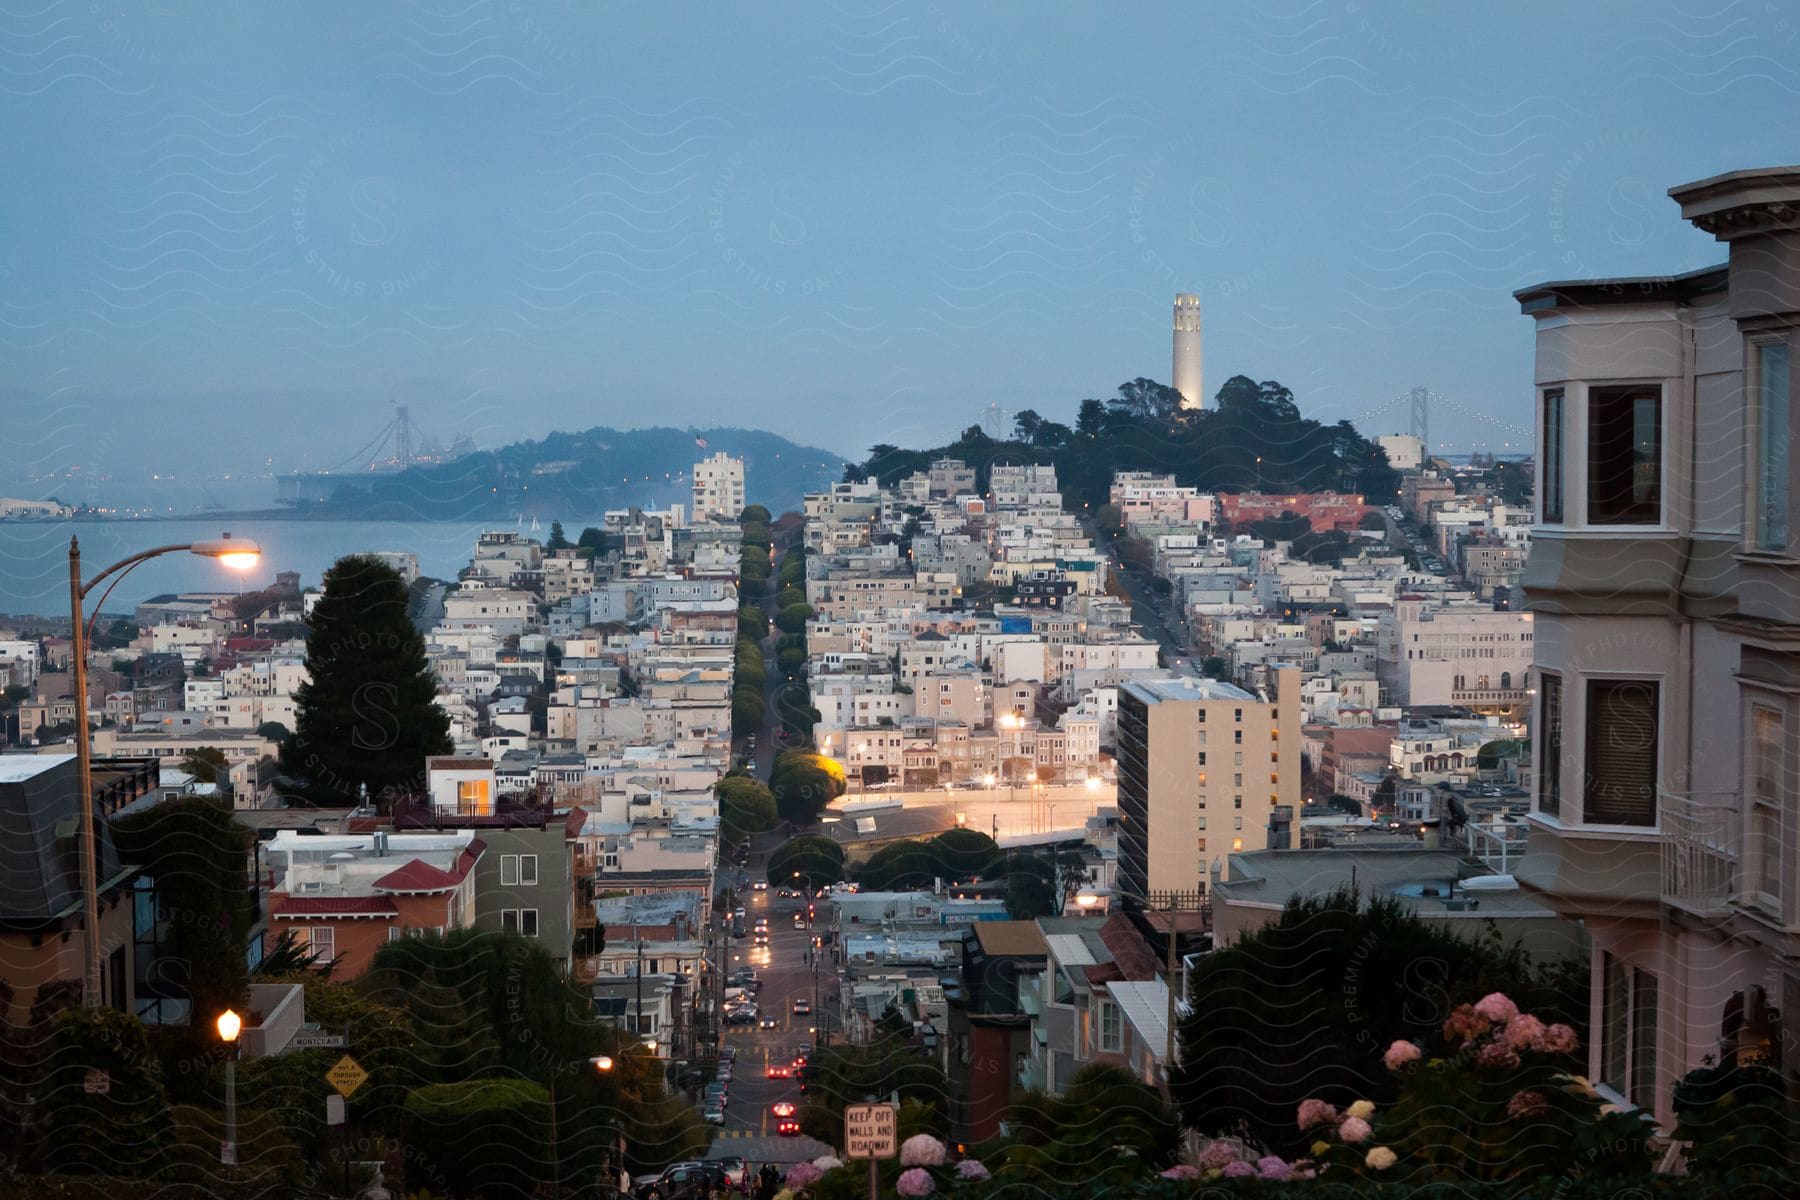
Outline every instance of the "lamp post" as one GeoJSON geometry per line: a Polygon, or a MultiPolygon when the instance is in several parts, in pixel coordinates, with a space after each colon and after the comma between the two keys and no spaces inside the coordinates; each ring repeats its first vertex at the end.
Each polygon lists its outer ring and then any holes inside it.
{"type": "Polygon", "coordinates": [[[238,1039],[242,1025],[241,1017],[228,1008],[215,1020],[217,1034],[230,1050],[226,1063],[225,1086],[225,1113],[224,1136],[221,1144],[220,1161],[223,1166],[235,1166],[237,1162],[235,1064],[238,1054],[238,1039]]]}
{"type": "Polygon", "coordinates": [[[261,554],[254,541],[233,540],[228,533],[219,539],[154,547],[122,559],[82,583],[79,541],[72,535],[69,546],[69,572],[71,615],[71,667],[75,709],[79,836],[81,844],[83,884],[84,962],[83,1005],[90,1008],[101,1006],[100,969],[101,952],[98,925],[98,858],[93,809],[86,656],[90,632],[83,612],[87,595],[106,579],[113,577],[95,607],[95,620],[114,586],[137,564],[165,554],[183,552],[213,558],[234,569],[243,570],[255,565],[261,554]]]}

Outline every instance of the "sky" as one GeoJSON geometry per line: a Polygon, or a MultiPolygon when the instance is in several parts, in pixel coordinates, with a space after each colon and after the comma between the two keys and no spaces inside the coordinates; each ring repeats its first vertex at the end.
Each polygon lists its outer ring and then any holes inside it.
{"type": "Polygon", "coordinates": [[[1201,3],[1060,5],[912,0],[722,5],[453,0],[279,4],[0,0],[0,414],[10,435],[0,488],[46,473],[328,468],[357,451],[404,401],[425,433],[489,446],[587,425],[753,425],[848,455],[877,442],[935,445],[995,409],[1071,420],[1077,403],[1139,375],[1168,380],[1172,294],[1203,296],[1207,392],[1235,373],[1287,383],[1307,416],[1354,419],[1367,434],[1405,430],[1407,389],[1432,389],[1432,440],[1451,450],[1524,448],[1533,342],[1511,292],[1541,279],[1676,272],[1723,260],[1720,246],[1680,221],[1667,188],[1726,170],[1791,161],[1800,87],[1800,6],[1765,0],[1201,3]]]}

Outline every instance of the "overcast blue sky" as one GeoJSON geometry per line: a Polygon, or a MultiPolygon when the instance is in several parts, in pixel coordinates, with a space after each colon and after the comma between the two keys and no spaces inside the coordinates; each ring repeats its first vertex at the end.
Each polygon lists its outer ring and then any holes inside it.
{"type": "MultiPolygon", "coordinates": [[[[924,445],[978,419],[989,403],[1069,419],[1078,401],[1137,375],[1168,378],[1170,300],[1178,289],[1204,296],[1208,391],[1234,372],[1287,382],[1308,414],[1330,419],[1378,410],[1417,383],[1441,393],[1433,435],[1456,449],[1514,443],[1527,416],[1531,332],[1509,292],[1543,278],[1687,270],[1723,256],[1677,217],[1667,187],[1724,170],[1791,160],[1800,86],[1800,7],[1758,0],[1558,2],[983,5],[917,0],[700,6],[477,0],[187,5],[0,0],[0,118],[7,174],[0,195],[0,391],[18,437],[0,481],[70,461],[116,471],[191,460],[324,467],[352,452],[403,398],[426,431],[472,434],[482,445],[586,425],[750,423],[845,453],[882,441],[924,445]]],[[[1367,433],[1403,427],[1403,409],[1365,420],[1367,433]]]]}

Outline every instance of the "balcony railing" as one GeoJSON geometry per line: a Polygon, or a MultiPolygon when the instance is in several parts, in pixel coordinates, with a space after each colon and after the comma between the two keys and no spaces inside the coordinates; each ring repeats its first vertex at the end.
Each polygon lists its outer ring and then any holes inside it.
{"type": "Polygon", "coordinates": [[[1736,792],[1704,792],[1678,793],[1665,791],[1660,794],[1661,823],[1664,833],[1662,852],[1662,890],[1665,901],[1703,915],[1722,915],[1741,889],[1740,871],[1742,838],[1741,799],[1736,792]]]}

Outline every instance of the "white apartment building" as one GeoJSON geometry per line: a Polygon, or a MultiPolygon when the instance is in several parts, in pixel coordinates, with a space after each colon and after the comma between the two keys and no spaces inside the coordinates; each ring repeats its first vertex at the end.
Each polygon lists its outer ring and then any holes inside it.
{"type": "Polygon", "coordinates": [[[694,464],[692,481],[693,495],[692,520],[697,523],[709,520],[736,522],[746,505],[744,460],[721,451],[694,464]]]}
{"type": "Polygon", "coordinates": [[[1497,610],[1489,603],[1437,602],[1414,592],[1398,596],[1391,610],[1382,615],[1377,631],[1377,673],[1393,705],[1462,705],[1484,714],[1508,715],[1524,704],[1534,648],[1534,613],[1497,610]]]}
{"type": "Polygon", "coordinates": [[[1726,265],[1681,275],[1536,285],[1516,295],[1536,324],[1537,520],[1522,585],[1536,620],[1535,774],[1528,852],[1515,872],[1522,886],[1589,930],[1592,940],[1590,1078],[1619,1099],[1651,1111],[1669,1128],[1676,1080],[1709,1060],[1767,1057],[1780,1046],[1765,1009],[1800,1012],[1800,844],[1795,747],[1800,738],[1800,549],[1793,483],[1794,353],[1800,342],[1800,170],[1791,167],[1736,172],[1671,189],[1684,217],[1729,245],[1726,265]]]}
{"type": "Polygon", "coordinates": [[[501,636],[524,633],[536,617],[537,601],[531,593],[500,588],[478,588],[473,590],[461,589],[449,593],[444,599],[444,623],[450,625],[460,625],[473,628],[486,627],[501,636]]]}

